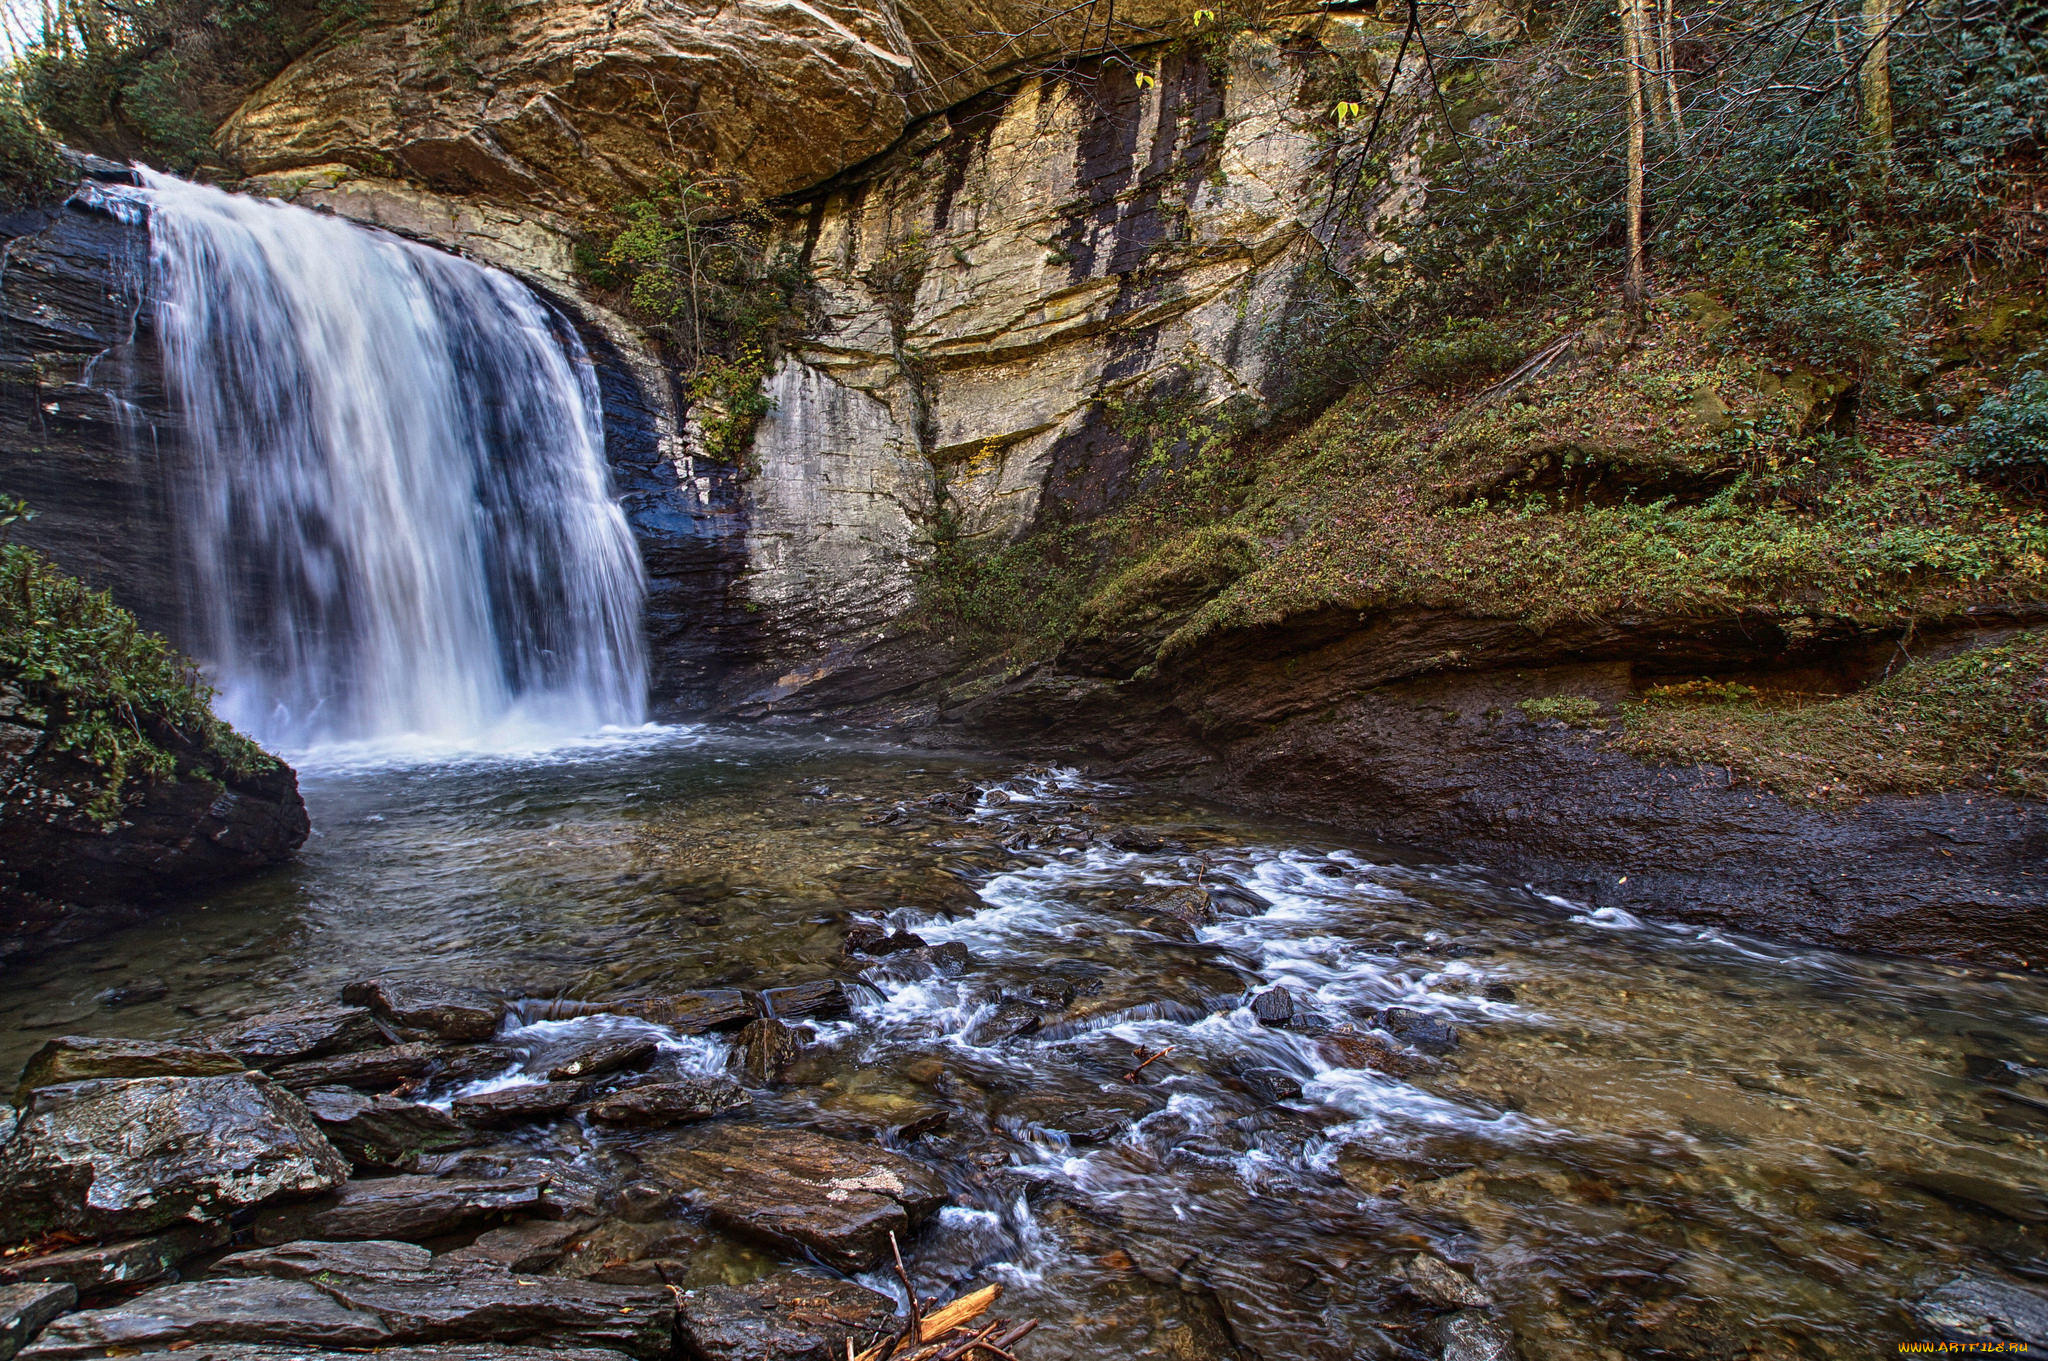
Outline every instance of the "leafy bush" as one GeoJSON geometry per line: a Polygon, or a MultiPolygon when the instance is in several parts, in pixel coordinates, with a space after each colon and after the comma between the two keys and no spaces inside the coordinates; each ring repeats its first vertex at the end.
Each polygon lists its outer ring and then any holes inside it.
{"type": "Polygon", "coordinates": [[[41,705],[47,731],[58,748],[73,751],[103,772],[102,788],[86,812],[104,822],[117,817],[131,781],[177,779],[179,761],[167,744],[179,736],[221,754],[231,772],[244,774],[271,767],[273,759],[213,715],[210,706],[212,692],[189,663],[160,636],[146,631],[105,593],[92,591],[25,547],[0,544],[0,675],[15,680],[41,705]]]}
{"type": "Polygon", "coordinates": [[[1477,319],[1451,322],[1441,334],[1415,342],[1408,352],[1408,367],[1412,375],[1427,388],[1441,391],[1498,375],[1513,366],[1520,354],[1513,340],[1498,324],[1477,319]]]}
{"type": "Polygon", "coordinates": [[[2034,496],[2048,495],[2048,370],[2035,369],[2018,378],[2004,395],[1985,398],[1965,426],[1949,435],[1956,465],[1968,475],[2001,484],[2034,496]]]}
{"type": "Polygon", "coordinates": [[[0,209],[16,208],[47,200],[59,192],[64,182],[64,171],[52,140],[13,90],[0,85],[0,209]]]}

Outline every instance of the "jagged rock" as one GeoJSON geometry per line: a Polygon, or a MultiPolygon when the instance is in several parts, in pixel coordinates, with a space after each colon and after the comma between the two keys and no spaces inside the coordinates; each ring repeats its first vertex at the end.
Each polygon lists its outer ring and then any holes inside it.
{"type": "Polygon", "coordinates": [[[461,1146],[473,1137],[463,1122],[436,1107],[384,1096],[369,1096],[347,1087],[311,1088],[302,1096],[330,1142],[360,1168],[400,1170],[413,1166],[422,1153],[461,1146]]]}
{"type": "Polygon", "coordinates": [[[1182,886],[1143,900],[1136,907],[1137,911],[1149,914],[1162,914],[1176,919],[1190,926],[1200,926],[1214,921],[1216,916],[1210,893],[1204,889],[1190,886],[1182,886]]]}
{"type": "Polygon", "coordinates": [[[1293,997],[1285,988],[1268,988],[1251,998],[1250,1006],[1254,1017],[1262,1024],[1272,1026],[1286,1026],[1292,1021],[1294,1012],[1293,997]]]}
{"type": "Polygon", "coordinates": [[[760,993],[762,1015],[773,1018],[819,1017],[828,1019],[842,1018],[850,1014],[851,1006],[843,985],[836,980],[822,980],[809,983],[766,989],[760,993]]]}
{"type": "Polygon", "coordinates": [[[793,1272],[770,1276],[739,1287],[717,1286],[683,1292],[678,1302],[678,1329],[685,1346],[705,1361],[837,1361],[845,1355],[849,1337],[859,1346],[897,1324],[895,1300],[850,1282],[793,1272]]]}
{"type": "Polygon", "coordinates": [[[922,959],[942,976],[957,977],[972,967],[973,957],[967,947],[961,942],[953,941],[930,947],[922,952],[922,959]]]}
{"type": "Polygon", "coordinates": [[[367,1008],[318,1004],[259,1014],[206,1033],[205,1042],[240,1059],[246,1065],[267,1070],[305,1060],[382,1045],[384,1041],[367,1008]]]}
{"type": "Polygon", "coordinates": [[[551,1081],[571,1081],[587,1079],[642,1065],[654,1056],[658,1047],[653,1039],[644,1036],[606,1041],[586,1049],[572,1058],[552,1066],[547,1075],[551,1081]]]}
{"type": "Polygon", "coordinates": [[[1512,1336],[1484,1313],[1474,1310],[1462,1310],[1436,1318],[1423,1332],[1424,1340],[1439,1348],[1442,1361],[1515,1361],[1518,1355],[1512,1336]]]}
{"type": "Polygon", "coordinates": [[[242,1072],[245,1066],[232,1055],[217,1050],[147,1040],[77,1036],[65,1036],[49,1041],[26,1062],[16,1093],[15,1104],[26,1105],[31,1092],[38,1088],[85,1080],[163,1076],[214,1076],[242,1072]]]}
{"type": "Polygon", "coordinates": [[[257,1216],[253,1235],[260,1244],[280,1244],[300,1239],[359,1240],[431,1238],[503,1217],[535,1213],[542,1210],[545,1180],[539,1177],[508,1177],[496,1180],[472,1180],[404,1175],[350,1182],[333,1195],[307,1203],[269,1207],[257,1216]]]}
{"type": "Polygon", "coordinates": [[[479,989],[445,984],[379,980],[362,980],[343,987],[342,1001],[367,1007],[394,1025],[427,1033],[447,1041],[479,1041],[491,1038],[496,1032],[503,1009],[497,998],[479,989]]]}
{"type": "Polygon", "coordinates": [[[1034,1032],[1043,1024],[1046,1015],[1037,1006],[1018,998],[1000,998],[973,1024],[966,1037],[969,1043],[979,1046],[990,1046],[1034,1032]]]}
{"type": "Polygon", "coordinates": [[[1428,1054],[1440,1055],[1455,1049],[1459,1042],[1455,1027],[1439,1018],[1401,1007],[1388,1007],[1379,1016],[1380,1023],[1404,1043],[1428,1054]]]}
{"type": "Polygon", "coordinates": [[[0,1282],[59,1282],[71,1284],[82,1298],[162,1279],[188,1258],[226,1243],[231,1235],[227,1225],[216,1223],[179,1225],[151,1237],[69,1249],[27,1257],[0,1258],[0,1282]]]}
{"type": "Polygon", "coordinates": [[[469,1245],[444,1255],[450,1262],[473,1261],[517,1272],[540,1271],[552,1266],[592,1227],[592,1221],[579,1219],[559,1221],[534,1219],[496,1228],[482,1233],[469,1245]]]}
{"type": "Polygon", "coordinates": [[[1493,1304],[1492,1297],[1465,1274],[1435,1256],[1420,1253],[1405,1265],[1400,1274],[1412,1292],[1427,1303],[1440,1308],[1455,1309],[1468,1308],[1485,1309],[1493,1304]]]}
{"type": "Polygon", "coordinates": [[[1244,1070],[1236,1076],[1246,1091],[1260,1101],[1269,1104],[1277,1104],[1298,1099],[1302,1094],[1303,1088],[1300,1080],[1293,1075],[1275,1067],[1261,1066],[1244,1070]]]}
{"type": "Polygon", "coordinates": [[[58,1229],[108,1237],[149,1233],[184,1220],[215,1221],[281,1197],[323,1193],[345,1181],[349,1164],[322,1136],[316,1122],[297,1097],[255,1074],[229,1076],[140,1078],[75,1084],[39,1090],[15,1137],[0,1149],[0,1241],[11,1242],[58,1229]]]}
{"type": "Polygon", "coordinates": [[[455,1114],[463,1120],[482,1126],[493,1127],[549,1119],[567,1113],[578,1101],[586,1088],[582,1082],[563,1081],[515,1086],[457,1098],[452,1104],[455,1114]]]}
{"type": "Polygon", "coordinates": [[[687,1202],[719,1226],[798,1252],[813,1252],[825,1263],[845,1271],[867,1270],[883,1259],[891,1230],[901,1235],[931,1215],[948,1197],[942,1179],[919,1163],[882,1149],[800,1131],[747,1125],[724,1124],[680,1135],[673,1144],[643,1154],[643,1172],[676,1188],[687,1202]]]}
{"type": "Polygon", "coordinates": [[[424,1249],[397,1242],[334,1243],[305,1242],[231,1255],[215,1265],[222,1278],[159,1288],[112,1307],[66,1316],[50,1328],[29,1355],[54,1361],[102,1355],[110,1349],[178,1348],[179,1357],[204,1356],[193,1344],[237,1343],[322,1348],[366,1348],[438,1342],[596,1346],[648,1358],[666,1358],[673,1347],[674,1312],[667,1293],[539,1276],[519,1277],[483,1263],[436,1259],[424,1249]]]}
{"type": "Polygon", "coordinates": [[[608,1096],[589,1107],[589,1116],[603,1123],[634,1126],[672,1125],[702,1120],[749,1106],[752,1098],[737,1084],[720,1079],[688,1079],[676,1082],[641,1085],[608,1096]]]}
{"type": "Polygon", "coordinates": [[[782,1021],[771,1017],[764,1017],[751,1022],[738,1034],[729,1062],[732,1070],[756,1085],[765,1086],[781,1082],[787,1070],[802,1053],[802,1043],[795,1031],[782,1021]]]}
{"type": "Polygon", "coordinates": [[[844,947],[844,953],[878,958],[906,951],[926,948],[926,942],[922,937],[907,931],[889,931],[886,927],[870,923],[857,923],[848,929],[844,947]]]}
{"type": "Polygon", "coordinates": [[[435,1065],[439,1052],[433,1045],[410,1043],[378,1049],[284,1064],[271,1071],[276,1081],[289,1088],[302,1091],[318,1087],[339,1085],[368,1090],[385,1090],[424,1077],[435,1065]]]}
{"type": "Polygon", "coordinates": [[[0,1361],[6,1361],[31,1340],[54,1318],[77,1303],[78,1293],[71,1284],[34,1282],[0,1285],[0,1361]]]}

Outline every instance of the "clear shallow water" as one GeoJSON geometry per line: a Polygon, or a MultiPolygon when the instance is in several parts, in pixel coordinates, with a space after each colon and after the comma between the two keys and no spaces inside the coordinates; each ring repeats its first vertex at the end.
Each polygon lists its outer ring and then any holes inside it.
{"type": "MultiPolygon", "coordinates": [[[[316,833],[297,864],[178,914],[14,972],[0,995],[0,1056],[12,1065],[53,1033],[177,1034],[291,999],[328,999],[352,977],[404,974],[577,999],[852,975],[839,950],[849,920],[877,920],[968,949],[974,964],[958,978],[927,977],[901,959],[872,966],[854,1019],[820,1026],[791,1086],[756,1102],[757,1117],[834,1129],[944,1107],[947,1127],[910,1148],[945,1172],[960,1202],[917,1239],[911,1269],[931,1288],[991,1274],[1009,1282],[1008,1312],[1043,1317],[1030,1357],[1416,1356],[1425,1314],[1392,1270],[1424,1247],[1473,1270],[1528,1356],[1865,1356],[1939,1334],[1914,1313],[1955,1277],[2048,1283],[2048,987],[1922,963],[1850,957],[1646,925],[1308,827],[1252,821],[1178,798],[873,744],[667,730],[611,734],[556,752],[412,762],[362,749],[305,771],[316,833]],[[1314,1026],[1369,1023],[1376,1008],[1400,1004],[1456,1023],[1460,1048],[1404,1079],[1346,1066],[1311,1034],[1260,1026],[1242,1003],[1278,983],[1314,1026]],[[1188,939],[1134,904],[1199,879],[1227,911],[1188,939]],[[1057,1005],[1040,1034],[995,1040],[1003,992],[1057,1005]],[[152,976],[168,989],[162,999],[113,1009],[96,998],[152,976]],[[965,792],[957,811],[915,802],[941,790],[965,792]],[[1172,1047],[1132,1082],[1137,1056],[1172,1047]]],[[[688,1230],[706,1278],[757,1273],[772,1259],[688,1230]]],[[[533,1026],[508,1038],[539,1047],[620,1023],[614,1018],[533,1026]]],[[[716,1071],[726,1054],[718,1038],[675,1041],[678,1061],[716,1071]]]]}

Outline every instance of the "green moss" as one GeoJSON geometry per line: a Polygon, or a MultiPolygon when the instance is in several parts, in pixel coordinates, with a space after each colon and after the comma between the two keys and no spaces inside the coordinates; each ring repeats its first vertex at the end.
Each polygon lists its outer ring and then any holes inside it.
{"type": "Polygon", "coordinates": [[[1843,697],[1762,694],[1746,686],[1694,683],[1654,690],[1626,707],[1618,745],[1645,758],[1720,765],[1765,788],[1801,802],[1840,803],[1876,794],[1920,794],[1976,781],[2009,794],[2048,798],[2048,630],[2032,630],[2007,642],[1939,660],[1913,663],[1868,689],[1843,697]]]}
{"type": "Polygon", "coordinates": [[[23,716],[42,719],[53,745],[76,753],[103,773],[100,790],[86,812],[102,823],[117,818],[127,794],[140,782],[178,779],[181,765],[171,746],[181,739],[219,755],[227,771],[241,776],[274,767],[274,759],[212,715],[210,690],[191,665],[160,636],[147,631],[104,593],[92,591],[26,548],[0,545],[0,677],[18,682],[38,707],[23,716]]]}
{"type": "Polygon", "coordinates": [[[1554,696],[1525,699],[1516,706],[1532,720],[1572,723],[1587,723],[1599,717],[1603,708],[1598,700],[1582,695],[1563,694],[1554,696]]]}
{"type": "Polygon", "coordinates": [[[1261,556],[1258,541],[1239,527],[1204,526],[1173,539],[1137,563],[1116,574],[1087,600],[1082,612],[1086,624],[1103,632],[1137,626],[1166,612],[1202,601],[1257,567],[1261,556]]]}

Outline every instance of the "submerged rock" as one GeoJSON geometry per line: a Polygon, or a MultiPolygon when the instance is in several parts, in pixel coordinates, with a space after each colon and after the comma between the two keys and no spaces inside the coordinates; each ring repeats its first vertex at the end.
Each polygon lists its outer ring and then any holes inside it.
{"type": "Polygon", "coordinates": [[[1401,1277],[1413,1293],[1427,1303],[1442,1308],[1486,1308],[1494,1304],[1491,1296],[1463,1273],[1437,1257],[1424,1253],[1410,1260],[1401,1271],[1401,1277]]]}
{"type": "Polygon", "coordinates": [[[1364,1069],[1402,1077],[1414,1070],[1419,1061],[1401,1052],[1381,1036],[1345,1027],[1322,1035],[1315,1042],[1316,1052],[1323,1061],[1334,1067],[1364,1069]]]}
{"type": "Polygon", "coordinates": [[[1190,886],[1183,886],[1146,899],[1135,906],[1137,911],[1149,914],[1162,914],[1176,919],[1190,926],[1199,926],[1215,921],[1216,913],[1211,895],[1206,889],[1190,886]]]}
{"type": "Polygon", "coordinates": [[[887,1252],[889,1232],[901,1235],[930,1216],[949,1198],[942,1180],[924,1165],[882,1149],[796,1130],[721,1123],[717,1128],[682,1135],[675,1144],[643,1155],[643,1171],[674,1187],[714,1224],[799,1253],[815,1253],[820,1260],[842,1271],[860,1271],[876,1266],[887,1252]]]}
{"type": "Polygon", "coordinates": [[[5,1361],[33,1339],[53,1319],[76,1304],[79,1292],[67,1283],[38,1283],[0,1284],[0,1361],[5,1361]]]}
{"type": "Polygon", "coordinates": [[[1442,1361],[1516,1361],[1518,1354],[1512,1337],[1507,1331],[1485,1314],[1476,1310],[1462,1310],[1435,1319],[1423,1332],[1423,1339],[1439,1349],[1442,1361]]]}
{"type": "Polygon", "coordinates": [[[1379,1022],[1399,1040],[1427,1054],[1440,1055],[1459,1047],[1457,1028],[1440,1018],[1402,1007],[1388,1007],[1379,1015],[1379,1022]]]}
{"type": "Polygon", "coordinates": [[[25,1105],[34,1089],[85,1080],[170,1076],[217,1076],[244,1071],[244,1064],[231,1054],[214,1049],[146,1040],[76,1036],[64,1036],[48,1042],[26,1062],[16,1093],[16,1105],[25,1105]]]}
{"type": "Polygon", "coordinates": [[[185,1220],[216,1221],[279,1198],[326,1193],[347,1179],[349,1163],[327,1141],[300,1099],[256,1074],[232,1076],[143,1078],[82,1083],[40,1090],[15,1136],[0,1151],[0,1241],[11,1242],[59,1229],[101,1236],[145,1234],[185,1220]]]}
{"type": "Polygon", "coordinates": [[[383,1045],[384,1038],[366,1007],[317,1004],[255,1015],[206,1033],[207,1044],[233,1055],[246,1065],[266,1070],[309,1059],[383,1045]]]}
{"type": "Polygon", "coordinates": [[[751,1105],[751,1097],[737,1084],[721,1079],[686,1079],[681,1081],[638,1086],[608,1096],[590,1106],[588,1114],[602,1123],[633,1126],[673,1125],[702,1120],[751,1105]]]}
{"type": "Polygon", "coordinates": [[[497,998],[479,989],[444,984],[378,980],[362,980],[343,987],[342,1001],[366,1007],[393,1024],[450,1041],[476,1041],[491,1038],[496,1032],[503,1009],[497,998]]]}
{"type": "Polygon", "coordinates": [[[363,1240],[432,1238],[499,1218],[536,1213],[543,1208],[544,1179],[537,1177],[508,1177],[492,1181],[403,1175],[348,1183],[339,1192],[321,1200],[266,1209],[257,1218],[253,1233],[258,1243],[277,1244],[302,1239],[363,1240]]]}
{"type": "MultiPolygon", "coordinates": [[[[607,1348],[635,1357],[666,1358],[673,1348],[674,1310],[667,1293],[539,1276],[519,1277],[489,1264],[436,1259],[424,1249],[397,1242],[332,1243],[306,1242],[232,1255],[215,1265],[223,1278],[162,1287],[120,1304],[59,1319],[28,1354],[43,1359],[102,1356],[110,1350],[174,1349],[189,1358],[198,1344],[243,1343],[272,1347],[369,1348],[436,1342],[546,1345],[548,1355],[566,1355],[575,1346],[607,1348]]],[[[477,1356],[512,1355],[495,1347],[477,1356]]]]}
{"type": "Polygon", "coordinates": [[[845,1356],[849,1339],[858,1347],[897,1324],[895,1299],[847,1281],[791,1272],[772,1276],[738,1287],[717,1286],[683,1292],[678,1301],[678,1330],[686,1349],[707,1361],[837,1361],[845,1356]]]}
{"type": "Polygon", "coordinates": [[[226,1244],[231,1232],[224,1223],[183,1224],[149,1237],[64,1250],[27,1257],[0,1259],[0,1283],[59,1282],[73,1286],[82,1298],[166,1278],[180,1263],[199,1253],[226,1244]]]}
{"type": "Polygon", "coordinates": [[[369,1096],[348,1087],[311,1088],[302,1097],[330,1142],[357,1166],[377,1169],[402,1170],[415,1164],[422,1153],[458,1147],[472,1140],[472,1133],[460,1120],[436,1107],[385,1096],[369,1096]]]}
{"type": "MultiPolygon", "coordinates": [[[[611,1349],[545,1346],[533,1347],[498,1344],[430,1344],[418,1346],[378,1347],[374,1354],[378,1361],[631,1361],[626,1353],[611,1349]]],[[[179,1350],[119,1351],[125,1361],[327,1361],[361,1361],[361,1351],[336,1351],[294,1344],[210,1343],[195,1348],[188,1344],[176,1344],[179,1350]]]]}

